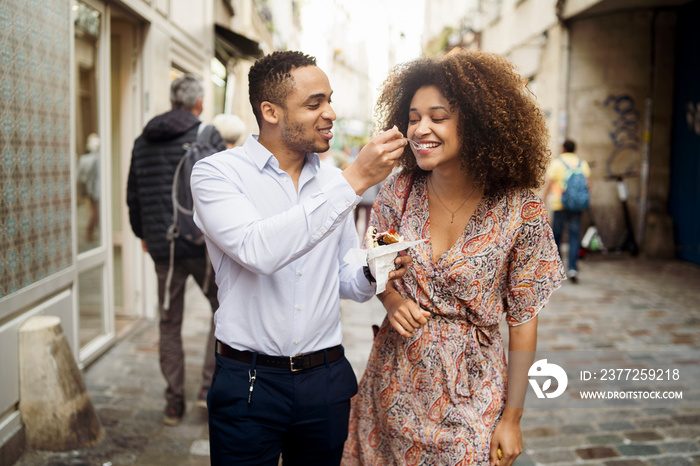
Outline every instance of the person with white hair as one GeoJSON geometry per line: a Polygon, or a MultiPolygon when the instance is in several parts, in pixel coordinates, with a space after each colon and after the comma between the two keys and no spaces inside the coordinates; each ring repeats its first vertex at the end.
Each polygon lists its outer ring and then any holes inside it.
{"type": "MultiPolygon", "coordinates": [[[[191,274],[205,294],[213,312],[218,309],[217,289],[211,264],[207,263],[205,245],[190,242],[181,237],[175,238],[172,267],[170,260],[171,241],[168,232],[172,222],[172,184],[177,166],[191,143],[197,140],[200,128],[204,87],[200,78],[186,73],[172,82],[170,92],[172,109],[150,120],[134,144],[127,188],[127,201],[132,229],[136,236],[142,239],[143,248],[153,259],[158,280],[159,310],[159,350],[161,370],[167,382],[165,394],[166,404],[163,421],[167,426],[181,423],[185,409],[185,361],[181,329],[184,311],[186,281],[191,274]],[[170,299],[169,306],[164,304],[167,287],[170,299]]],[[[195,404],[206,409],[206,398],[215,366],[213,320],[206,348],[200,389],[195,404]]],[[[218,131],[210,131],[208,143],[219,150],[225,150],[225,145],[218,131]]]]}
{"type": "Polygon", "coordinates": [[[81,192],[85,194],[89,202],[90,214],[86,228],[86,240],[91,243],[94,239],[94,232],[99,222],[100,177],[100,161],[99,156],[100,142],[100,138],[95,132],[88,135],[86,143],[86,153],[80,156],[77,169],[78,173],[77,177],[81,192]]]}
{"type": "Polygon", "coordinates": [[[227,149],[236,147],[237,143],[245,134],[247,132],[245,123],[237,115],[221,113],[215,116],[212,121],[212,125],[218,130],[224,141],[227,149]]]}

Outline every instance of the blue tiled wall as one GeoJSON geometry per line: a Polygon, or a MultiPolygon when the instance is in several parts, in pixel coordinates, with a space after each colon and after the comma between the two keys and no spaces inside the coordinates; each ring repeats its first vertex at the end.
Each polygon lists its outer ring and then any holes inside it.
{"type": "Polygon", "coordinates": [[[71,1],[67,0],[3,0],[0,4],[0,299],[70,266],[72,258],[71,224],[70,135],[71,126],[70,115],[70,50],[73,43],[70,26],[71,1]]]}

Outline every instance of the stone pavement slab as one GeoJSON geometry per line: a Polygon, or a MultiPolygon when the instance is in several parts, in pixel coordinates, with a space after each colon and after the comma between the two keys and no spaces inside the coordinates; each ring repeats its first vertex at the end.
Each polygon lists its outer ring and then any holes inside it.
{"type": "MultiPolygon", "coordinates": [[[[189,286],[183,334],[186,350],[186,387],[188,395],[185,418],[180,426],[168,427],[162,424],[164,382],[159,370],[157,346],[157,322],[143,322],[84,372],[89,395],[106,431],[105,441],[84,450],[59,453],[30,451],[18,462],[18,466],[103,465],[209,465],[207,411],[194,406],[199,380],[210,311],[197,287],[189,286]]],[[[657,262],[634,258],[608,256],[587,258],[580,263],[580,284],[564,283],[540,314],[538,346],[539,351],[623,351],[653,358],[665,351],[700,351],[700,266],[676,261],[657,262]]],[[[546,409],[526,409],[522,422],[525,451],[516,462],[517,466],[544,465],[631,466],[700,465],[700,402],[692,407],[628,405],[619,401],[603,408],[583,409],[566,408],[546,409]]],[[[375,297],[365,305],[343,300],[341,307],[346,353],[358,377],[363,373],[373,340],[371,325],[381,323],[386,313],[375,297]]],[[[697,369],[700,361],[687,361],[697,369]]],[[[507,327],[502,325],[502,334],[507,338],[507,327]]]]}
{"type": "MultiPolygon", "coordinates": [[[[538,351],[612,351],[661,359],[663,355],[673,351],[697,355],[700,348],[700,267],[678,261],[660,262],[620,257],[605,257],[582,261],[579,284],[564,283],[540,314],[539,325],[538,351]]],[[[697,451],[700,446],[700,402],[678,408],[670,401],[662,407],[626,406],[623,402],[611,403],[608,408],[576,409],[557,409],[547,413],[539,413],[526,409],[522,423],[525,451],[515,465],[617,465],[700,464],[700,456],[697,451]]],[[[688,361],[696,370],[700,365],[700,360],[688,361]]]]}

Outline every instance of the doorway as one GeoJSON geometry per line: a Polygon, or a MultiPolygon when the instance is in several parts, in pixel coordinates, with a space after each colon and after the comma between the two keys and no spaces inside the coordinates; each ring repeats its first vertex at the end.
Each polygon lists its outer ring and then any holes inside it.
{"type": "Polygon", "coordinates": [[[128,331],[145,313],[144,305],[138,297],[142,294],[137,284],[144,282],[137,279],[142,268],[143,254],[139,254],[140,246],[131,231],[126,203],[126,189],[133,142],[141,131],[140,80],[141,68],[139,63],[142,26],[126,14],[112,7],[110,21],[111,26],[110,45],[111,69],[111,153],[110,166],[111,188],[110,200],[114,293],[113,304],[114,308],[115,328],[117,337],[128,331]]]}
{"type": "Polygon", "coordinates": [[[697,178],[700,170],[700,89],[697,84],[700,80],[700,64],[697,59],[700,53],[700,31],[697,27],[695,19],[700,16],[700,1],[696,0],[678,10],[677,41],[676,95],[674,104],[673,145],[669,210],[674,220],[675,240],[677,255],[680,259],[700,264],[700,219],[697,214],[700,210],[700,185],[697,178]]]}
{"type": "Polygon", "coordinates": [[[130,228],[125,203],[131,144],[140,131],[140,51],[142,24],[126,13],[96,0],[73,0],[74,25],[75,113],[74,133],[76,150],[75,164],[76,184],[75,205],[78,279],[76,284],[79,355],[81,364],[88,363],[104,352],[116,338],[130,329],[144,314],[144,306],[140,304],[138,286],[143,259],[130,228]]]}

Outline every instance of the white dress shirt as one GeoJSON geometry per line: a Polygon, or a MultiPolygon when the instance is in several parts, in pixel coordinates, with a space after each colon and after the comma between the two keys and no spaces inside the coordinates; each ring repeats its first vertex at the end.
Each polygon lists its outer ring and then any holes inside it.
{"type": "Polygon", "coordinates": [[[191,181],[195,207],[195,221],[204,234],[216,276],[220,308],[215,312],[216,338],[233,348],[277,356],[288,356],[315,351],[340,344],[342,339],[339,298],[364,302],[373,296],[376,286],[368,282],[361,267],[351,266],[342,260],[348,249],[360,247],[351,212],[360,199],[337,168],[321,164],[317,154],[309,153],[299,179],[297,192],[290,176],[279,168],[278,160],[252,134],[243,145],[208,157],[198,162],[193,169],[191,181]]]}

